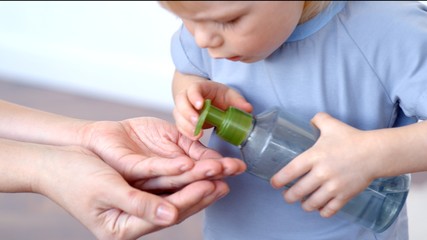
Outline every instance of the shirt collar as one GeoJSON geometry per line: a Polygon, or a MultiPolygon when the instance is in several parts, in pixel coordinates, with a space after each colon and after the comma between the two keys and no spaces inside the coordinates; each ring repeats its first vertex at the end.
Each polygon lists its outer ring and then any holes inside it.
{"type": "Polygon", "coordinates": [[[346,1],[332,1],[326,9],[325,9],[312,19],[304,23],[297,26],[286,42],[291,42],[301,40],[313,34],[318,31],[323,27],[338,13],[345,7],[346,1]]]}

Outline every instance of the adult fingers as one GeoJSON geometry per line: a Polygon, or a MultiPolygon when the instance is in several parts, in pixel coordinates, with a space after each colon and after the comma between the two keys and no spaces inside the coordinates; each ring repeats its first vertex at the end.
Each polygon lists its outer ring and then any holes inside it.
{"type": "Polygon", "coordinates": [[[219,199],[226,195],[229,191],[228,185],[222,181],[211,181],[205,180],[192,183],[181,190],[171,195],[166,197],[166,199],[175,205],[179,211],[179,222],[198,212],[202,210],[219,199]]]}
{"type": "Polygon", "coordinates": [[[135,159],[135,161],[128,161],[130,162],[134,162],[134,164],[128,164],[128,165],[125,171],[126,175],[126,179],[131,181],[139,179],[144,179],[157,177],[162,176],[178,175],[194,167],[194,161],[190,158],[186,156],[182,156],[174,158],[164,158],[155,156],[155,157],[146,158],[136,154],[133,156],[135,159]]]}
{"type": "Polygon", "coordinates": [[[209,160],[203,160],[197,161],[192,169],[186,171],[179,175],[169,176],[164,176],[155,178],[147,179],[143,179],[140,181],[134,183],[133,186],[141,189],[150,190],[171,190],[178,189],[190,183],[200,180],[206,179],[223,175],[223,167],[219,161],[213,159],[209,160]]]}
{"type": "Polygon", "coordinates": [[[89,226],[98,238],[103,239],[135,239],[141,236],[154,231],[171,225],[177,223],[179,216],[179,211],[175,206],[163,198],[155,195],[132,188],[124,182],[120,183],[111,183],[111,191],[109,191],[107,196],[103,198],[104,202],[97,206],[98,213],[96,217],[102,228],[89,226]]]}

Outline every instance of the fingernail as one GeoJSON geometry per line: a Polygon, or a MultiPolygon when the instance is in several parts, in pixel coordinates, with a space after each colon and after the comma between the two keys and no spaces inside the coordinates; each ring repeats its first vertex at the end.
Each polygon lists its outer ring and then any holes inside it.
{"type": "Polygon", "coordinates": [[[229,191],[226,191],[219,193],[216,198],[216,200],[218,200],[224,197],[228,194],[229,191]]]}
{"type": "Polygon", "coordinates": [[[172,207],[165,205],[161,205],[157,208],[156,215],[157,219],[161,221],[161,222],[170,223],[174,220],[175,217],[174,210],[172,207]]]}
{"type": "Polygon", "coordinates": [[[320,215],[325,218],[328,218],[333,215],[333,212],[330,210],[325,208],[320,211],[320,215]]]}
{"type": "Polygon", "coordinates": [[[199,110],[200,109],[202,108],[203,104],[203,102],[201,101],[196,101],[195,106],[195,108],[199,110]]]}
{"type": "Polygon", "coordinates": [[[280,184],[272,178],[271,177],[270,184],[273,188],[277,189],[281,188],[280,184]]]}
{"type": "Polygon", "coordinates": [[[210,177],[211,177],[217,174],[214,170],[209,170],[211,171],[206,172],[205,176],[210,177]]]}
{"type": "Polygon", "coordinates": [[[193,124],[197,124],[198,120],[198,116],[191,116],[191,121],[193,124]]]}

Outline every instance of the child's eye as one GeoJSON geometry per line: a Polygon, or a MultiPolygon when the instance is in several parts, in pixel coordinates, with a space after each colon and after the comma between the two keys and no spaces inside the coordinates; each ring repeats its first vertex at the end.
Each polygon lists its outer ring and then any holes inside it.
{"type": "Polygon", "coordinates": [[[239,19],[239,17],[238,17],[236,18],[235,18],[226,22],[225,24],[229,24],[232,25],[236,23],[239,19]]]}
{"type": "Polygon", "coordinates": [[[230,28],[234,27],[234,26],[238,21],[241,18],[237,17],[239,18],[234,18],[234,19],[222,22],[221,24],[224,29],[230,28]]]}

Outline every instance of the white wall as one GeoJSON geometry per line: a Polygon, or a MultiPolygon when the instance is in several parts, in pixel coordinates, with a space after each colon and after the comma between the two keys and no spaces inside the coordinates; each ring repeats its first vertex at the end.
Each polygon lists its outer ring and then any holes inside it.
{"type": "Polygon", "coordinates": [[[159,6],[156,1],[140,2],[135,1],[127,2],[112,1],[102,2],[79,1],[75,2],[15,2],[0,2],[0,78],[7,77],[16,81],[27,82],[43,86],[110,98],[117,100],[169,109],[173,106],[170,84],[174,67],[170,55],[170,37],[180,24],[180,20],[159,6]]]}

